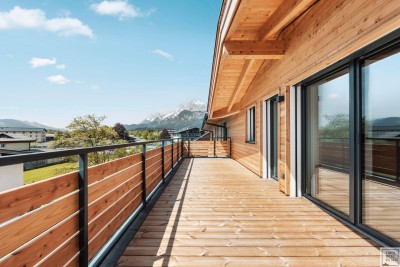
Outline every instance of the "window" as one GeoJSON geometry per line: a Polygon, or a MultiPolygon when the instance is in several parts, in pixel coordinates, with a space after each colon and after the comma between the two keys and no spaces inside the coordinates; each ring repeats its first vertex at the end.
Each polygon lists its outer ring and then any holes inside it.
{"type": "Polygon", "coordinates": [[[5,146],[5,144],[0,144],[0,148],[4,148],[5,146]]]}
{"type": "Polygon", "coordinates": [[[313,197],[348,215],[349,211],[349,118],[349,76],[348,69],[345,69],[309,85],[306,88],[306,99],[307,103],[306,108],[307,119],[306,123],[307,139],[306,156],[307,154],[306,175],[308,188],[306,192],[313,197]]]}
{"type": "Polygon", "coordinates": [[[400,242],[400,237],[395,229],[400,229],[400,207],[396,201],[400,199],[400,108],[398,102],[400,98],[399,84],[400,56],[400,47],[367,58],[361,63],[362,85],[362,126],[361,155],[362,223],[400,242]],[[393,219],[389,216],[394,215],[393,219]]]}
{"type": "Polygon", "coordinates": [[[400,109],[398,103],[400,96],[399,86],[400,62],[400,32],[396,32],[359,51],[302,82],[302,155],[302,179],[305,186],[302,190],[306,197],[346,220],[354,226],[374,236],[389,246],[400,246],[400,237],[397,230],[400,226],[400,207],[398,203],[400,196],[400,109]]]}
{"type": "Polygon", "coordinates": [[[253,107],[247,110],[247,142],[250,143],[254,143],[255,141],[255,107],[253,107]]]}

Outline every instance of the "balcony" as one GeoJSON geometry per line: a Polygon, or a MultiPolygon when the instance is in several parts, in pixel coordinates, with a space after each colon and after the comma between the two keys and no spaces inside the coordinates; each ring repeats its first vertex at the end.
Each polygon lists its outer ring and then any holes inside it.
{"type": "Polygon", "coordinates": [[[277,182],[260,178],[232,159],[185,159],[172,180],[131,241],[116,266],[282,266],[375,266],[379,265],[379,249],[375,243],[355,232],[303,198],[288,198],[276,190],[277,182]]]}
{"type": "Polygon", "coordinates": [[[230,140],[198,141],[186,141],[180,139],[159,141],[160,147],[149,151],[146,147],[150,142],[4,157],[0,158],[0,167],[35,160],[65,156],[78,155],[80,166],[79,171],[0,193],[0,266],[31,266],[35,265],[56,266],[108,266],[112,265],[123,266],[242,266],[249,263],[253,266],[266,265],[339,265],[362,266],[379,265],[379,245],[357,233],[303,198],[289,198],[277,191],[276,181],[261,179],[230,157],[230,140]],[[87,154],[91,153],[129,146],[142,146],[142,152],[92,167],[87,167],[87,154]]]}

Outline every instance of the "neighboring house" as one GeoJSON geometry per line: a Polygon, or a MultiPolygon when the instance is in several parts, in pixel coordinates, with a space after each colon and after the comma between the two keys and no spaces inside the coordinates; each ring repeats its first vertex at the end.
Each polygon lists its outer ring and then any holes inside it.
{"type": "Polygon", "coordinates": [[[31,143],[36,141],[36,140],[32,138],[28,138],[23,135],[17,134],[10,134],[0,133],[0,149],[4,150],[19,151],[29,151],[31,148],[31,143]]]}
{"type": "Polygon", "coordinates": [[[171,138],[179,138],[181,137],[180,133],[176,130],[167,130],[171,138]]]}
{"type": "Polygon", "coordinates": [[[173,138],[178,138],[191,139],[191,140],[199,138],[204,132],[205,131],[201,131],[200,128],[195,127],[187,129],[183,130],[181,130],[176,132],[172,135],[170,136],[173,138]]]}
{"type": "Polygon", "coordinates": [[[46,140],[47,141],[51,141],[55,140],[55,134],[45,134],[46,140]]]}
{"type": "MultiPolygon", "coordinates": [[[[346,1],[316,0],[289,1],[225,0],[220,15],[215,45],[208,104],[208,118],[203,129],[213,130],[214,125],[225,126],[232,141],[232,157],[260,177],[276,180],[276,189],[293,197],[304,197],[322,206],[358,229],[362,229],[377,238],[387,243],[400,242],[400,236],[387,229],[386,218],[395,214],[400,214],[400,206],[393,199],[400,199],[400,140],[397,125],[391,122],[400,117],[399,92],[400,76],[400,5],[397,0],[368,1],[356,0],[346,1]],[[375,121],[374,128],[362,127],[365,121],[370,122],[375,121]],[[381,137],[376,143],[370,140],[377,136],[381,137]],[[377,117],[386,121],[377,125],[377,117]],[[383,200],[377,201],[373,196],[378,196],[383,200]]],[[[397,216],[390,229],[400,229],[400,221],[397,216]]]]}
{"type": "MultiPolygon", "coordinates": [[[[23,173],[24,169],[23,166],[24,164],[20,163],[22,164],[17,164],[5,166],[0,167],[0,192],[14,188],[19,187],[24,185],[24,177],[23,173]]],[[[0,158],[1,156],[1,149],[0,151],[0,158]]]]}
{"type": "Polygon", "coordinates": [[[43,128],[33,128],[13,127],[0,127],[0,135],[1,133],[10,134],[18,134],[23,135],[28,138],[33,138],[38,142],[45,142],[46,140],[46,136],[47,130],[43,128]]]}
{"type": "MultiPolygon", "coordinates": [[[[34,139],[25,137],[25,136],[17,134],[10,134],[0,133],[0,157],[5,156],[16,155],[20,154],[31,153],[30,144],[36,140],[34,139]]],[[[24,164],[16,164],[12,165],[0,167],[0,192],[13,188],[18,187],[23,185],[23,178],[24,164]]]]}

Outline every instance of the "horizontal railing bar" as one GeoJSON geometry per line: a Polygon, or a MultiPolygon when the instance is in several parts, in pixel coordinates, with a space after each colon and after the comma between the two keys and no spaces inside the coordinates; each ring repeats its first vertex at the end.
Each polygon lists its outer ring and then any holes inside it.
{"type": "Polygon", "coordinates": [[[33,161],[43,160],[48,159],[61,157],[74,156],[81,154],[91,153],[96,152],[116,149],[121,148],[132,147],[147,144],[159,143],[163,141],[183,140],[183,138],[172,138],[170,139],[164,139],[149,141],[130,143],[112,145],[83,148],[69,149],[57,151],[47,152],[42,152],[27,154],[4,156],[0,157],[0,167],[5,166],[33,161]]]}

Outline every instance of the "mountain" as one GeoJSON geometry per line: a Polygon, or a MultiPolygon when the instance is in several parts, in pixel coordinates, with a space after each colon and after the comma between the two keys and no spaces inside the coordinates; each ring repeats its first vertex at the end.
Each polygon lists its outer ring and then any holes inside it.
{"type": "Polygon", "coordinates": [[[35,122],[24,121],[13,119],[0,119],[0,127],[13,127],[32,128],[43,128],[51,130],[63,130],[57,128],[48,126],[35,122]]]}
{"type": "Polygon", "coordinates": [[[165,113],[154,113],[145,118],[142,122],[138,124],[124,125],[127,130],[144,129],[154,128],[161,129],[175,129],[177,130],[185,128],[197,127],[201,127],[205,112],[207,107],[206,104],[199,100],[194,100],[188,103],[180,105],[173,111],[165,113]]]}
{"type": "Polygon", "coordinates": [[[371,126],[376,127],[400,127],[400,117],[386,117],[384,118],[376,119],[370,122],[371,126]]]}

